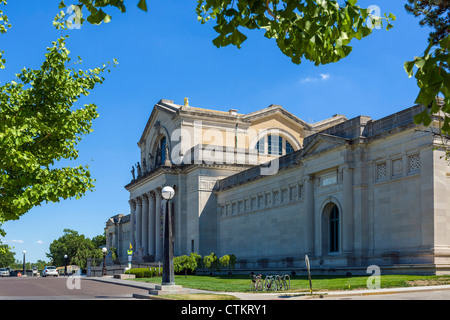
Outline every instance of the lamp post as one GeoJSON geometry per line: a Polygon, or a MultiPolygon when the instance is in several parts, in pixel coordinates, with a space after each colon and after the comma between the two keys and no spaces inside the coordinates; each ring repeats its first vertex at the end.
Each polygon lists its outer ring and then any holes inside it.
{"type": "Polygon", "coordinates": [[[25,258],[26,250],[23,250],[23,272],[22,276],[26,276],[26,271],[25,258]]]}
{"type": "Polygon", "coordinates": [[[103,256],[103,261],[102,276],[106,276],[107,271],[106,270],[106,256],[107,248],[105,247],[102,248],[103,256]]]}
{"type": "Polygon", "coordinates": [[[166,207],[164,229],[163,262],[163,266],[162,285],[175,285],[174,277],[173,254],[172,228],[170,208],[170,200],[174,197],[175,193],[174,188],[167,186],[162,189],[161,194],[164,199],[167,200],[166,207]]]}
{"type": "Polygon", "coordinates": [[[67,258],[68,258],[67,254],[65,255],[64,256],[65,260],[65,264],[64,275],[67,276],[67,258]]]}

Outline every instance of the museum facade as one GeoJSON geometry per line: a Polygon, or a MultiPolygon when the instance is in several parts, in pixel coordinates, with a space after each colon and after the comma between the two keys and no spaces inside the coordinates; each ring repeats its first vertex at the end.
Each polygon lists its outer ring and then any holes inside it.
{"type": "Polygon", "coordinates": [[[262,270],[301,270],[305,268],[305,254],[309,257],[311,268],[324,272],[364,273],[368,266],[377,265],[386,273],[404,272],[433,274],[450,272],[450,180],[450,169],[439,139],[430,130],[414,124],[413,117],[424,109],[417,105],[377,120],[363,115],[350,119],[340,114],[315,123],[307,123],[277,104],[248,114],[241,114],[232,109],[227,112],[191,107],[186,98],[183,106],[164,99],[156,103],[139,140],[140,159],[132,169],[131,180],[125,187],[129,194],[130,214],[112,216],[106,224],[107,247],[116,247],[120,261],[125,263],[130,243],[133,248],[133,261],[161,261],[165,209],[171,212],[175,256],[196,252],[203,256],[214,252],[218,257],[233,253],[238,259],[236,269],[244,272],[262,270]],[[167,185],[175,188],[175,196],[168,206],[161,196],[161,189],[167,185]]]}

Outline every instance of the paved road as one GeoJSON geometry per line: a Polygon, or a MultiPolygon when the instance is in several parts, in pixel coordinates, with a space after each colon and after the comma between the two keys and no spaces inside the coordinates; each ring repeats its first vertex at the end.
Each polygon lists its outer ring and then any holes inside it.
{"type": "Polygon", "coordinates": [[[121,285],[111,283],[88,280],[89,279],[78,278],[79,283],[73,278],[60,277],[56,278],[46,278],[38,277],[34,278],[30,277],[26,278],[11,277],[9,278],[0,278],[0,300],[46,300],[50,299],[55,300],[85,300],[98,299],[102,300],[121,299],[132,299],[132,294],[137,293],[148,294],[148,289],[121,285]]]}

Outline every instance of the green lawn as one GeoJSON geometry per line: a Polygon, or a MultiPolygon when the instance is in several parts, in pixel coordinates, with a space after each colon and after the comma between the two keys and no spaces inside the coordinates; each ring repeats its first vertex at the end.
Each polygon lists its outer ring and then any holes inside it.
{"type": "MultiPolygon", "coordinates": [[[[209,276],[203,275],[188,275],[186,278],[182,275],[175,275],[175,284],[188,288],[227,292],[249,292],[250,277],[247,275],[234,275],[230,276],[224,275],[209,276]]],[[[367,288],[367,280],[369,276],[354,276],[350,277],[342,276],[312,276],[312,284],[313,292],[324,291],[363,289],[367,288]]],[[[431,276],[409,275],[381,275],[380,288],[403,287],[415,285],[427,285],[450,284],[450,276],[431,276]]],[[[309,292],[309,282],[307,276],[291,276],[291,288],[290,292],[309,292]]],[[[153,278],[142,278],[134,279],[134,281],[140,281],[161,284],[161,277],[155,277],[153,278]]]]}

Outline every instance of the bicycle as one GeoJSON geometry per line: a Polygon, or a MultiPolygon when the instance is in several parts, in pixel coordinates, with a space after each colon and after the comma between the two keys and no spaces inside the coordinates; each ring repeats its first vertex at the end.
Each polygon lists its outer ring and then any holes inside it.
{"type": "Polygon", "coordinates": [[[251,274],[252,279],[250,284],[249,289],[251,291],[262,291],[263,287],[263,283],[261,274],[259,275],[257,275],[251,274]]]}
{"type": "Polygon", "coordinates": [[[266,275],[266,277],[264,281],[264,286],[265,290],[270,291],[268,290],[275,291],[277,290],[277,285],[274,277],[270,275],[266,275]]]}
{"type": "Polygon", "coordinates": [[[290,276],[286,274],[287,275],[282,276],[277,274],[275,277],[276,284],[277,286],[277,290],[290,290],[290,276]]]}

